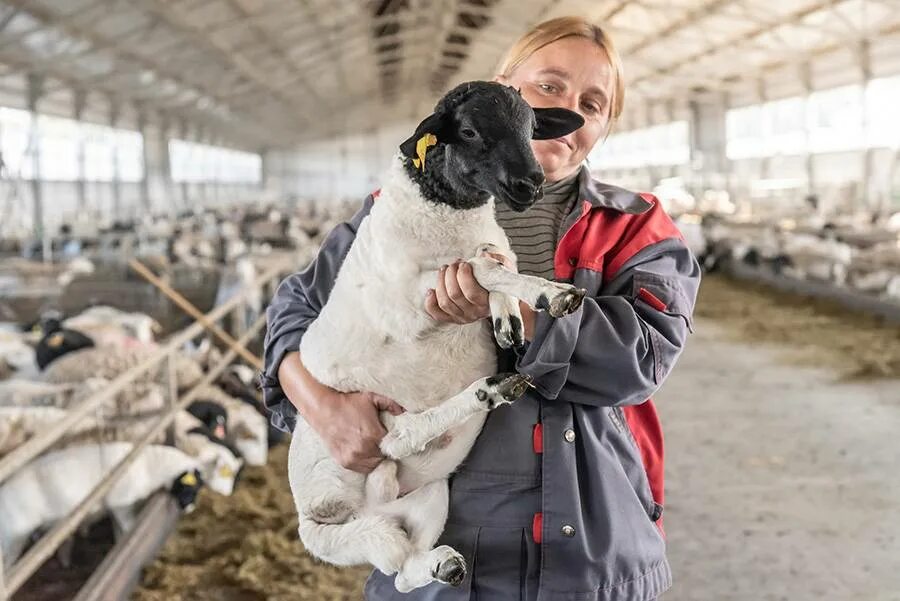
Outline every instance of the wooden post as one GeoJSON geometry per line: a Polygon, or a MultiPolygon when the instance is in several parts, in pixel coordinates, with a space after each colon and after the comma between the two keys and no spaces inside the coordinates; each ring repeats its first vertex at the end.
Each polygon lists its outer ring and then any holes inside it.
{"type": "Polygon", "coordinates": [[[6,590],[4,575],[4,561],[3,556],[2,549],[0,549],[0,601],[7,601],[8,597],[6,590]]]}
{"type": "MultiPolygon", "coordinates": [[[[170,353],[167,358],[168,391],[170,403],[170,408],[174,411],[179,402],[178,393],[178,386],[177,373],[175,365],[175,357],[174,353],[170,353]]],[[[174,420],[167,430],[167,443],[175,445],[176,439],[175,423],[174,420]]]]}

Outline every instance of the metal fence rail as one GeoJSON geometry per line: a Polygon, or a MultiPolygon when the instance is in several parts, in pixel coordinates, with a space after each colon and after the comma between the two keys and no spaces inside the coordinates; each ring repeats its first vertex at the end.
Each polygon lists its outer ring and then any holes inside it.
{"type": "MultiPolygon", "coordinates": [[[[154,440],[174,421],[176,414],[198,398],[201,387],[211,384],[238,355],[236,349],[229,350],[198,384],[182,396],[178,396],[174,378],[175,354],[185,342],[199,335],[206,328],[202,323],[197,322],[175,336],[152,356],[114,379],[106,389],[81,401],[67,413],[66,417],[47,430],[31,438],[0,461],[0,483],[6,480],[56,442],[81,420],[125,390],[140,377],[166,360],[170,379],[170,406],[143,436],[136,441],[131,452],[113,468],[84,500],[64,519],[57,523],[24,555],[4,574],[2,554],[0,552],[0,601],[7,601],[41,566],[78,527],[81,522],[109,491],[148,444],[154,440]]],[[[248,292],[261,288],[265,291],[273,290],[279,279],[287,270],[286,264],[280,262],[254,281],[254,285],[242,291],[227,302],[205,315],[206,322],[216,322],[232,311],[243,309],[248,292]]],[[[243,347],[262,330],[265,324],[265,316],[260,316],[237,342],[243,347]]]]}

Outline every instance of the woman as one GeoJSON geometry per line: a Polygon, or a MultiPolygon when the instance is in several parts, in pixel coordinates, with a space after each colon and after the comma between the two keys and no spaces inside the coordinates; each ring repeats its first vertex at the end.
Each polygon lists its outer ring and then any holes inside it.
{"type": "MultiPolygon", "coordinates": [[[[562,107],[579,112],[587,122],[581,129],[561,139],[533,142],[534,152],[546,175],[545,197],[524,214],[498,207],[497,217],[510,239],[520,271],[570,281],[590,293],[579,311],[556,321],[522,306],[527,342],[524,348],[505,357],[508,367],[533,376],[536,390],[511,405],[492,412],[470,455],[451,482],[450,514],[441,543],[452,545],[470,561],[470,572],[460,588],[434,584],[402,596],[394,590],[391,578],[375,571],[365,586],[369,601],[392,599],[439,600],[462,599],[503,600],[642,601],[655,598],[671,585],[660,521],[662,506],[662,435],[650,396],[667,376],[686,339],[699,281],[699,267],[655,198],[593,181],[583,161],[622,111],[624,91],[620,58],[603,30],[579,18],[567,17],[539,24],[511,48],[496,79],[517,88],[533,107],[562,107]]],[[[304,368],[296,349],[305,329],[325,303],[338,269],[372,201],[371,195],[358,215],[330,233],[313,265],[283,281],[270,308],[263,383],[275,425],[290,430],[297,410],[325,440],[336,459],[349,469],[367,473],[380,461],[378,442],[385,432],[377,417],[378,410],[400,411],[393,401],[364,392],[343,394],[317,383],[304,368]]],[[[468,323],[489,317],[487,294],[474,279],[467,263],[447,266],[424,301],[427,312],[439,323],[468,323]]]]}

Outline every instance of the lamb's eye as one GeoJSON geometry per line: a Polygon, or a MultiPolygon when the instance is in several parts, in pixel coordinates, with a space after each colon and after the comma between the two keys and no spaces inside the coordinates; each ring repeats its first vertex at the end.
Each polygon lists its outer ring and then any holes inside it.
{"type": "Polygon", "coordinates": [[[468,128],[464,128],[460,130],[460,134],[465,138],[469,139],[473,139],[477,136],[476,132],[472,129],[468,128]]]}

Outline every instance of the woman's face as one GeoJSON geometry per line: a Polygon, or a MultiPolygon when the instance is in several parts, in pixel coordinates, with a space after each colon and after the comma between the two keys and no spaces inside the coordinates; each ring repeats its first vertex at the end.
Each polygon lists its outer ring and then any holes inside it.
{"type": "Polygon", "coordinates": [[[498,81],[520,89],[523,97],[531,106],[536,108],[559,107],[578,112],[585,120],[584,126],[569,135],[557,139],[532,141],[532,149],[549,182],[558,181],[574,173],[599,139],[606,134],[609,124],[613,86],[612,70],[605,51],[592,41],[581,37],[567,37],[547,45],[537,51],[525,61],[507,78],[498,75],[498,81]]]}

